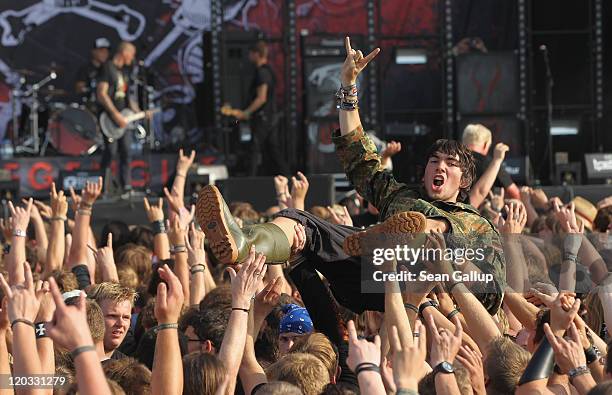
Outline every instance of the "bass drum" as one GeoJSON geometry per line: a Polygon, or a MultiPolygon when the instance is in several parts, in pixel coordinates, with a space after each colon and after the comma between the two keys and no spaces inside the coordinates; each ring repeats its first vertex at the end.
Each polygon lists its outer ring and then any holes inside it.
{"type": "Polygon", "coordinates": [[[80,107],[76,107],[72,106],[56,112],[49,121],[48,126],[48,134],[50,142],[57,151],[65,155],[80,156],[92,154],[103,143],[102,139],[95,116],[89,111],[80,107]]]}

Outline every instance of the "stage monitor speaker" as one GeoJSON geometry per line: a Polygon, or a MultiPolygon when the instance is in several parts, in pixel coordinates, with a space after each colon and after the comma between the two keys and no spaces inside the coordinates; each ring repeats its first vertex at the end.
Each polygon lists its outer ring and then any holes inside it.
{"type": "Polygon", "coordinates": [[[587,174],[588,179],[593,180],[612,179],[612,153],[590,153],[585,155],[585,162],[587,174]]]}
{"type": "MultiPolygon", "coordinates": [[[[217,184],[227,203],[240,201],[251,203],[257,211],[262,212],[273,206],[277,205],[273,177],[237,177],[219,181],[218,180],[217,184]]],[[[333,175],[308,175],[308,180],[310,185],[305,204],[305,208],[308,209],[316,205],[327,206],[335,203],[335,188],[333,175]]]]}
{"type": "Polygon", "coordinates": [[[557,164],[555,167],[555,180],[558,184],[563,185],[580,185],[582,180],[582,167],[580,162],[571,162],[567,164],[557,164]]]}
{"type": "Polygon", "coordinates": [[[506,157],[503,164],[504,168],[508,174],[512,177],[513,181],[518,185],[530,185],[533,179],[533,170],[528,155],[523,157],[506,157]]]}
{"type": "Polygon", "coordinates": [[[481,114],[514,113],[519,111],[518,68],[517,55],[513,52],[472,53],[461,55],[456,58],[458,112],[465,114],[481,114]]]}
{"type": "Polygon", "coordinates": [[[72,171],[66,171],[62,170],[59,172],[58,183],[59,189],[63,190],[67,193],[71,187],[76,191],[79,191],[85,188],[86,183],[89,182],[97,183],[99,177],[105,177],[105,189],[108,188],[105,172],[99,171],[82,170],[72,171]]]}
{"type": "Polygon", "coordinates": [[[501,142],[509,146],[510,150],[507,155],[513,157],[526,155],[527,149],[525,142],[522,122],[513,116],[466,116],[461,118],[457,125],[458,127],[456,138],[461,141],[464,129],[469,124],[481,124],[487,127],[491,132],[493,141],[491,151],[492,152],[493,148],[497,143],[501,142]]]}

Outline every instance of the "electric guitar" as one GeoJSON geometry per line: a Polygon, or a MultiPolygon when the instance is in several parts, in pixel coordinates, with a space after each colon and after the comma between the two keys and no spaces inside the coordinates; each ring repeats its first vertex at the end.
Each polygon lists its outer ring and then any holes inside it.
{"type": "Polygon", "coordinates": [[[160,108],[145,111],[135,112],[128,108],[121,110],[121,113],[128,123],[126,127],[120,128],[115,122],[106,112],[101,113],[99,121],[102,133],[111,141],[120,139],[125,133],[132,123],[142,119],[160,111],[160,108]]]}

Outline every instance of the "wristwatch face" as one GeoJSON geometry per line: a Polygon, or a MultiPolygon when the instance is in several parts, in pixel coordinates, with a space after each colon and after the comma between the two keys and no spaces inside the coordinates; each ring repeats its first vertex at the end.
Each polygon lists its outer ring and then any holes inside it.
{"type": "Polygon", "coordinates": [[[452,364],[451,364],[448,362],[444,361],[439,365],[440,367],[441,372],[446,373],[453,373],[454,371],[452,364]]]}

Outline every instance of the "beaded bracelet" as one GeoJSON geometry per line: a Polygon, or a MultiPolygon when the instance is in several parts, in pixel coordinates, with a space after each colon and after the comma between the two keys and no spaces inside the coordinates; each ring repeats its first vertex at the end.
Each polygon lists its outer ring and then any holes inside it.
{"type": "Polygon", "coordinates": [[[156,334],[157,333],[162,330],[171,329],[178,329],[178,323],[166,323],[164,324],[160,324],[154,327],[153,330],[156,334]]]}

